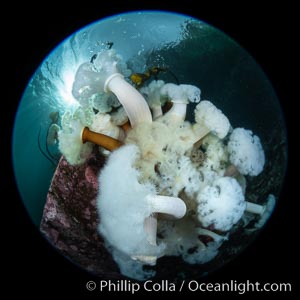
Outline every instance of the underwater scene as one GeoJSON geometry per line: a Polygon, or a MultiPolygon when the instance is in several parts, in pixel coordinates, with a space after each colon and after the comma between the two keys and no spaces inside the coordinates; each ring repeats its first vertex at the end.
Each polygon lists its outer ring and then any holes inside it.
{"type": "Polygon", "coordinates": [[[155,279],[198,278],[214,271],[234,258],[253,241],[270,217],[279,199],[287,164],[287,140],[284,120],[279,102],[271,84],[261,68],[246,50],[221,31],[201,21],[185,15],[157,11],[149,12],[142,11],[112,16],[89,25],[67,38],[48,55],[31,78],[21,100],[16,114],[13,138],[13,158],[15,177],[22,200],[33,222],[52,246],[77,266],[94,275],[111,279],[130,278],[138,280],[155,279]]]}

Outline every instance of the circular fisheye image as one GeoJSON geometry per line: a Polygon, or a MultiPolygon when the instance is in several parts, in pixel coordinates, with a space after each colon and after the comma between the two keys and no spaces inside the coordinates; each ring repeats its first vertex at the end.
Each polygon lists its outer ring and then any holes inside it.
{"type": "Polygon", "coordinates": [[[99,277],[114,279],[129,278],[137,280],[155,279],[198,278],[214,271],[232,260],[252,242],[270,218],[279,198],[287,163],[287,140],[284,120],[279,102],[272,86],[262,69],[246,50],[220,30],[200,20],[184,15],[160,11],[142,11],[116,15],[88,25],[68,37],[47,56],[31,78],[21,100],[16,114],[13,137],[13,158],[15,178],[23,202],[33,222],[52,246],[73,263],[84,270],[99,277]]]}

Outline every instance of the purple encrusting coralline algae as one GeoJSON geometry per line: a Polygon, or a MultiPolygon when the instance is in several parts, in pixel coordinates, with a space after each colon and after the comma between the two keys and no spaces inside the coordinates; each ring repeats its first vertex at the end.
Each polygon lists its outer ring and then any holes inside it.
{"type": "Polygon", "coordinates": [[[96,198],[98,191],[98,174],[105,161],[104,157],[95,151],[90,156],[83,165],[77,166],[72,166],[62,157],[54,174],[48,194],[40,227],[41,231],[48,241],[64,255],[79,266],[97,275],[101,276],[109,274],[111,278],[120,278],[119,272],[117,266],[104,246],[103,240],[97,232],[97,226],[99,222],[96,207],[96,198]]]}

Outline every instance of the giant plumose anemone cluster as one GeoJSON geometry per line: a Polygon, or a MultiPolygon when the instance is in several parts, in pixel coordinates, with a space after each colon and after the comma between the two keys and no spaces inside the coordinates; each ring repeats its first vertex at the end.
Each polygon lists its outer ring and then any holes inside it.
{"type": "Polygon", "coordinates": [[[114,149],[104,147],[99,136],[99,149],[107,158],[106,164],[99,175],[99,192],[97,203],[100,219],[99,230],[123,275],[140,280],[144,280],[155,275],[155,269],[144,269],[145,265],[155,266],[159,258],[165,256],[181,256],[184,261],[190,264],[204,264],[214,259],[223,243],[230,240],[230,233],[235,227],[242,226],[242,219],[246,212],[256,216],[256,229],[264,225],[274,206],[275,200],[273,195],[269,195],[265,205],[247,202],[247,176],[258,176],[263,171],[265,156],[260,139],[249,129],[232,127],[228,118],[210,101],[201,99],[200,88],[192,85],[168,83],[161,80],[153,80],[138,90],[125,78],[130,72],[118,54],[112,49],[103,51],[91,62],[87,62],[79,67],[73,85],[73,94],[80,106],[73,112],[67,111],[62,119],[61,127],[58,134],[60,150],[70,164],[82,164],[90,154],[94,145],[90,140],[82,140],[83,133],[86,128],[96,134],[101,134],[118,141],[121,146],[114,149]],[[187,104],[194,107],[194,123],[186,120],[187,104]],[[171,108],[164,114],[163,109],[168,104],[171,108]]]}

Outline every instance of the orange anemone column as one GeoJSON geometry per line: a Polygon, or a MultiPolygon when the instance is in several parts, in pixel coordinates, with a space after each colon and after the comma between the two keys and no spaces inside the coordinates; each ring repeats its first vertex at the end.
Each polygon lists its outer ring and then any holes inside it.
{"type": "Polygon", "coordinates": [[[122,142],[109,136],[99,133],[92,131],[87,127],[85,127],[82,132],[82,141],[83,143],[87,142],[91,142],[100,146],[106,149],[107,150],[112,151],[122,146],[123,144],[122,142]]]}

